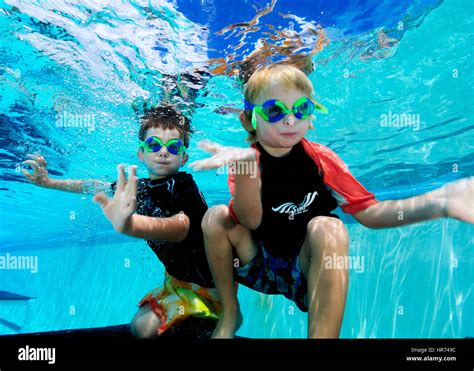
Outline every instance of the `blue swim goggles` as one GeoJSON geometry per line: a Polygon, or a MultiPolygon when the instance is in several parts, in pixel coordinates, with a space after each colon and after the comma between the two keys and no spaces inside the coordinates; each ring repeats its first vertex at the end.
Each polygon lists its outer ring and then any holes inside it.
{"type": "Polygon", "coordinates": [[[155,136],[151,136],[144,141],[140,141],[140,147],[148,152],[159,152],[163,146],[166,147],[168,152],[174,155],[178,155],[186,151],[187,148],[183,144],[180,139],[173,139],[169,140],[165,145],[160,138],[155,136]]]}
{"type": "Polygon", "coordinates": [[[327,108],[309,98],[303,96],[296,101],[291,109],[287,108],[284,103],[276,99],[271,99],[266,101],[260,106],[252,103],[244,99],[245,110],[252,110],[252,125],[255,131],[256,130],[257,124],[256,114],[258,113],[265,121],[272,123],[279,121],[289,114],[294,114],[296,118],[301,119],[307,118],[313,114],[316,109],[324,113],[328,113],[327,108]]]}

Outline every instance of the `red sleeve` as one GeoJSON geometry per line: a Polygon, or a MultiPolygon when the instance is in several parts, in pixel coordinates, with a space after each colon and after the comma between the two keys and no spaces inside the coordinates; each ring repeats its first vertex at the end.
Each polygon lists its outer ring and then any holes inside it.
{"type": "MultiPolygon", "coordinates": [[[[235,213],[233,203],[234,205],[234,197],[235,179],[235,175],[233,174],[229,174],[228,179],[228,187],[232,197],[229,203],[229,212],[235,223],[240,224],[236,214],[235,213]]],[[[260,162],[259,164],[260,153],[254,143],[250,146],[255,149],[257,154],[256,157],[258,173],[258,176],[260,176],[260,162]]]]}
{"type": "Polygon", "coordinates": [[[323,178],[324,182],[329,189],[343,211],[347,213],[352,214],[365,209],[378,202],[375,198],[374,194],[368,191],[350,172],[347,166],[338,155],[328,148],[322,145],[303,139],[303,145],[306,152],[317,164],[323,178]]]}

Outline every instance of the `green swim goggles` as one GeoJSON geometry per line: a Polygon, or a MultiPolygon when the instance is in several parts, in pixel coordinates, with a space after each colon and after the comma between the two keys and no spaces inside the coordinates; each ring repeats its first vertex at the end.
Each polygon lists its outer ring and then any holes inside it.
{"type": "Polygon", "coordinates": [[[169,140],[165,145],[160,138],[155,136],[151,136],[144,141],[140,141],[140,147],[148,152],[159,152],[163,146],[166,147],[168,152],[175,155],[178,155],[186,151],[187,148],[183,144],[180,139],[173,139],[169,140]]]}
{"type": "Polygon", "coordinates": [[[294,114],[297,119],[304,119],[310,117],[316,109],[324,113],[328,113],[327,108],[314,101],[307,97],[303,96],[296,101],[291,109],[287,108],[284,103],[276,99],[271,99],[266,101],[260,106],[252,103],[244,99],[245,110],[252,110],[252,125],[255,131],[256,129],[257,125],[256,112],[267,122],[274,123],[284,118],[289,114],[294,114]]]}

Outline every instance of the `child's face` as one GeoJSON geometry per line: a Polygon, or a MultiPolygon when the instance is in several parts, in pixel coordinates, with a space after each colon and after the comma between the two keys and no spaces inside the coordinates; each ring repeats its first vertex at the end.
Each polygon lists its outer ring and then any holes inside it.
{"type": "MultiPolygon", "coordinates": [[[[292,147],[302,140],[310,127],[311,123],[311,117],[304,119],[297,119],[293,114],[289,114],[279,121],[272,123],[266,121],[257,113],[257,121],[256,138],[269,153],[276,155],[283,155],[291,150],[292,147]]],[[[272,99],[279,99],[287,108],[291,109],[296,101],[307,94],[300,90],[293,88],[283,89],[275,84],[259,95],[254,103],[260,105],[266,101],[272,99]]]]}
{"type": "MultiPolygon", "coordinates": [[[[177,155],[170,153],[164,145],[158,152],[148,152],[139,147],[138,154],[139,158],[145,163],[149,173],[150,179],[159,179],[178,172],[179,168],[186,163],[188,157],[186,153],[182,153],[177,155]]],[[[180,139],[183,141],[178,130],[174,129],[173,130],[158,128],[150,128],[145,132],[144,140],[152,136],[158,137],[165,144],[172,139],[180,139]]]]}

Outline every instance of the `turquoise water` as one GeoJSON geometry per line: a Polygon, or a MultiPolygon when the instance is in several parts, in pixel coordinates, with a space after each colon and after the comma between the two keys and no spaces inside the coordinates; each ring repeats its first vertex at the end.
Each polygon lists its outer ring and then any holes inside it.
{"type": "MultiPolygon", "coordinates": [[[[161,283],[163,268],[144,242],[116,235],[91,198],[45,190],[25,183],[16,165],[25,159],[27,154],[38,150],[47,158],[51,177],[113,180],[117,163],[139,164],[139,175],[147,176],[136,157],[137,124],[131,104],[138,96],[158,103],[163,94],[160,84],[163,73],[178,73],[217,55],[235,41],[216,36],[215,32],[228,24],[252,18],[256,11],[249,5],[245,11],[230,10],[226,18],[221,15],[224,4],[216,0],[193,3],[155,1],[151,10],[140,2],[97,3],[86,1],[65,3],[0,1],[0,29],[2,36],[0,60],[1,112],[0,188],[1,206],[0,255],[37,256],[38,271],[0,269],[0,289],[36,298],[20,302],[0,300],[0,334],[115,325],[129,322],[142,295],[161,283]],[[65,128],[55,125],[58,111],[95,115],[95,127],[65,128]]],[[[318,99],[330,109],[330,115],[318,117],[308,138],[330,147],[344,159],[355,176],[380,199],[399,198],[421,193],[450,181],[474,174],[473,105],[473,3],[468,0],[395,4],[390,2],[332,3],[309,9],[307,1],[297,5],[282,1],[261,22],[288,26],[288,20],[275,15],[283,9],[308,21],[321,22],[331,42],[313,58],[317,70],[310,75],[318,99]],[[382,48],[378,41],[381,30],[398,41],[382,48]],[[412,115],[408,125],[398,127],[392,117],[412,115]],[[387,126],[382,119],[391,117],[387,126]]],[[[350,270],[350,286],[341,336],[369,338],[465,337],[474,335],[473,264],[473,226],[445,219],[392,230],[368,230],[345,217],[351,238],[350,255],[364,257],[364,270],[350,270]]],[[[205,157],[195,144],[207,138],[229,145],[245,146],[245,135],[235,115],[214,112],[223,105],[240,108],[242,96],[237,83],[228,77],[214,76],[195,101],[200,104],[193,116],[195,131],[190,151],[192,161],[205,157]]],[[[306,316],[284,297],[260,295],[241,286],[239,294],[245,321],[238,335],[252,337],[306,337],[306,316]]],[[[229,202],[225,176],[210,172],[193,174],[210,205],[229,202]]],[[[296,30],[305,22],[294,20],[296,30]]]]}

